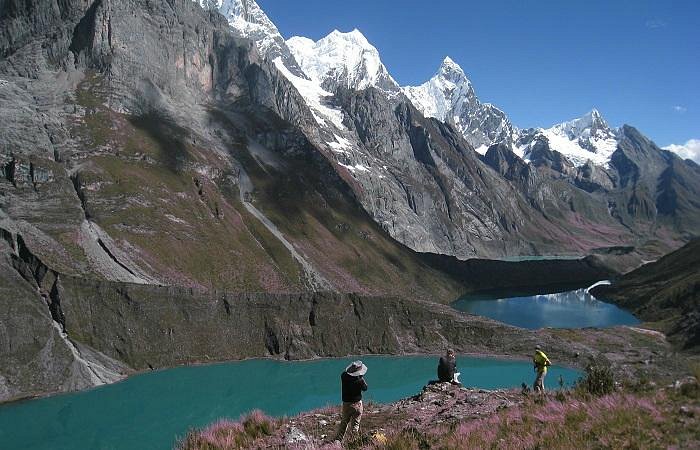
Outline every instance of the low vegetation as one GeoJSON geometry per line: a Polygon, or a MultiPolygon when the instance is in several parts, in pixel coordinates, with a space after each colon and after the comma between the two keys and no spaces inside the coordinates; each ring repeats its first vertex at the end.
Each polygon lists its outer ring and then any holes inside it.
{"type": "MultiPolygon", "coordinates": [[[[691,377],[662,388],[649,381],[638,380],[632,384],[616,385],[610,374],[599,366],[591,365],[582,379],[574,388],[544,395],[507,391],[510,398],[520,396],[519,400],[506,407],[500,407],[482,417],[475,410],[470,417],[452,420],[443,415],[423,423],[410,414],[420,415],[423,408],[416,406],[397,415],[402,405],[374,406],[365,410],[371,411],[363,421],[362,433],[343,442],[343,448],[410,450],[437,449],[515,449],[626,448],[631,449],[654,448],[698,448],[700,444],[700,389],[696,378],[691,377]]],[[[257,448],[288,448],[323,449],[340,448],[340,444],[327,441],[335,426],[332,422],[325,429],[319,426],[319,418],[334,413],[327,408],[291,419],[276,422],[256,412],[238,422],[221,421],[203,430],[190,433],[180,444],[180,450],[257,448]],[[288,441],[290,424],[304,431],[304,442],[288,441]],[[251,416],[258,425],[250,427],[251,416]],[[261,432],[261,422],[266,424],[261,432]]],[[[430,392],[442,392],[443,398],[430,397],[429,404],[445,403],[456,394],[448,389],[430,392]]],[[[501,398],[506,391],[495,391],[487,395],[501,398]]],[[[464,398],[469,398],[474,391],[469,391],[464,398]]]]}
{"type": "MultiPolygon", "coordinates": [[[[455,449],[489,448],[508,449],[550,448],[655,448],[678,447],[689,448],[700,444],[697,417],[684,416],[679,405],[688,400],[662,392],[654,394],[645,394],[622,392],[597,397],[583,396],[574,392],[562,401],[552,399],[542,400],[533,398],[521,405],[484,419],[468,421],[422,433],[414,429],[403,429],[388,434],[386,443],[370,442],[357,448],[418,449],[426,448],[455,449]]],[[[696,398],[694,409],[687,411],[694,415],[698,412],[696,398]]]]}
{"type": "Polygon", "coordinates": [[[269,418],[260,411],[256,410],[244,416],[238,421],[233,421],[226,419],[222,419],[203,430],[190,433],[178,446],[182,449],[199,449],[203,450],[226,449],[242,449],[254,446],[256,441],[262,438],[271,436],[279,425],[279,421],[269,418]]]}

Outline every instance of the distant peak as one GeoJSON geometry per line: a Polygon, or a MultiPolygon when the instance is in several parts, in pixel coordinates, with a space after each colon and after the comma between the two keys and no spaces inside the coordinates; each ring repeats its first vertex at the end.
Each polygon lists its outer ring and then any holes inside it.
{"type": "Polygon", "coordinates": [[[459,67],[457,63],[454,62],[449,56],[445,56],[442,63],[443,66],[455,66],[459,67]]]}
{"type": "Polygon", "coordinates": [[[441,65],[441,69],[447,69],[456,71],[464,73],[461,67],[453,60],[448,56],[446,56],[443,60],[441,65]]]}
{"type": "Polygon", "coordinates": [[[448,56],[446,56],[443,61],[437,74],[449,80],[453,81],[457,81],[462,79],[466,80],[466,75],[462,68],[453,60],[448,56]]]}
{"type": "Polygon", "coordinates": [[[365,37],[358,29],[345,32],[335,29],[326,36],[315,42],[307,38],[297,37],[290,38],[287,43],[296,60],[310,78],[321,83],[330,82],[333,86],[342,85],[348,88],[360,90],[372,86],[392,92],[398,91],[398,86],[382,63],[379,52],[365,37]]]}
{"type": "Polygon", "coordinates": [[[603,118],[600,112],[595,108],[592,108],[587,114],[582,117],[588,119],[592,122],[601,121],[603,121],[603,118]]]}
{"type": "Polygon", "coordinates": [[[577,118],[555,125],[555,127],[564,130],[572,130],[576,129],[581,130],[589,128],[602,129],[608,129],[609,127],[607,123],[599,111],[595,107],[585,114],[577,118]]]}
{"type": "Polygon", "coordinates": [[[359,44],[364,47],[370,46],[369,42],[363,34],[356,28],[351,31],[347,32],[342,32],[336,29],[331,32],[326,38],[342,39],[353,42],[359,44]]]}

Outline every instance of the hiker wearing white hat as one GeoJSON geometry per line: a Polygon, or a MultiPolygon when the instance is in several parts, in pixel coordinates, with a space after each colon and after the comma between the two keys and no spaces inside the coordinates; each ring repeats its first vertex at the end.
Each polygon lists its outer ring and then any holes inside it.
{"type": "Polygon", "coordinates": [[[367,384],[363,377],[367,370],[367,366],[358,360],[350,364],[341,375],[342,397],[343,403],[341,413],[341,422],[338,429],[335,440],[342,441],[347,429],[348,425],[351,424],[353,433],[358,433],[363,412],[362,393],[368,389],[367,384]]]}

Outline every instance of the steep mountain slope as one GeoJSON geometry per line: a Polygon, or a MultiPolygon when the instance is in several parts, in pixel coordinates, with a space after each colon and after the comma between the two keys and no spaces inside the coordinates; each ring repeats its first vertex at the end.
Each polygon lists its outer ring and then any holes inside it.
{"type": "Polygon", "coordinates": [[[591,292],[596,296],[613,302],[633,312],[639,317],[657,327],[668,335],[682,349],[697,352],[700,348],[700,240],[696,239],[678,250],[665,256],[657,261],[645,265],[625,275],[608,286],[598,286],[591,292]]]}
{"type": "MultiPolygon", "coordinates": [[[[151,328],[155,322],[144,322],[138,332],[163,336],[187,323],[203,304],[198,292],[206,291],[205,299],[218,299],[222,291],[288,293],[327,290],[443,301],[495,281],[469,263],[459,277],[441,271],[439,265],[393,240],[364,210],[353,173],[338,163],[327,141],[338,131],[332,121],[320,120],[291,80],[313,81],[293,74],[280,56],[263,56],[257,45],[233,31],[227,19],[190,1],[154,2],[139,0],[66,1],[56,8],[42,0],[8,1],[0,19],[0,97],[1,123],[0,180],[1,288],[0,359],[0,398],[7,399],[41,392],[76,389],[116,380],[138,365],[125,359],[133,342],[127,309],[135,305],[129,286],[142,285],[144,302],[157,297],[167,303],[179,291],[178,315],[172,318],[166,307],[154,311],[158,319],[178,326],[151,328]],[[117,301],[99,315],[88,313],[101,297],[117,301]]],[[[422,147],[432,145],[410,122],[425,120],[406,104],[402,116],[392,119],[422,147]]],[[[580,281],[601,277],[601,271],[583,262],[571,262],[590,271],[570,270],[580,281]]],[[[205,347],[195,345],[177,361],[205,360],[205,347]]],[[[215,335],[224,336],[229,322],[207,323],[215,335]]],[[[147,352],[162,353],[151,338],[147,352]]],[[[229,312],[254,306],[228,304],[229,312]]],[[[543,280],[546,265],[531,280],[543,280]]],[[[437,256],[442,265],[457,261],[437,256]]],[[[224,352],[214,356],[220,359],[234,354],[224,352]]],[[[512,282],[523,283],[522,271],[512,282]]],[[[441,125],[430,122],[435,134],[441,125]]]]}
{"type": "MultiPolygon", "coordinates": [[[[629,246],[636,247],[625,266],[676,247],[688,232],[684,223],[693,223],[699,212],[689,201],[680,219],[666,220],[670,212],[648,214],[627,205],[634,196],[627,185],[622,186],[611,155],[625,139],[624,131],[611,130],[596,110],[582,118],[548,129],[517,131],[502,113],[480,102],[461,68],[448,57],[435,77],[421,87],[402,89],[407,97],[381,86],[379,74],[387,73],[377,52],[356,29],[351,33],[334,33],[316,43],[301,37],[289,39],[292,51],[312,80],[308,82],[288,75],[317,116],[317,121],[326,131],[316,142],[356,183],[350,183],[367,212],[395,238],[416,250],[457,255],[462,258],[477,255],[499,256],[525,254],[584,254],[599,248],[629,246]],[[501,140],[500,153],[523,170],[503,172],[504,167],[487,153],[490,143],[501,140]],[[477,132],[482,160],[477,159],[468,141],[473,139],[477,132]],[[362,63],[362,55],[370,55],[375,71],[370,74],[362,63]],[[422,116],[433,116],[444,120],[442,125],[433,126],[422,116]],[[427,136],[427,146],[417,137],[421,132],[427,136]],[[492,177],[489,167],[506,180],[492,177]]],[[[658,156],[660,149],[646,152],[658,156]]],[[[696,184],[689,175],[690,186],[696,184]]],[[[279,69],[286,71],[280,60],[279,69]]]]}
{"type": "Polygon", "coordinates": [[[193,0],[201,5],[202,9],[218,12],[225,17],[229,24],[233,33],[238,37],[249,40],[254,44],[260,55],[269,61],[279,57],[295,76],[305,77],[285,43],[284,39],[273,22],[268,17],[256,2],[252,0],[193,0]]]}
{"type": "MultiPolygon", "coordinates": [[[[378,90],[368,89],[361,92],[339,92],[344,111],[353,121],[348,125],[360,138],[359,148],[365,156],[367,170],[354,172],[354,176],[361,184],[360,198],[376,220],[396,238],[417,250],[466,256],[476,255],[533,254],[540,252],[570,252],[579,245],[558,238],[556,249],[546,243],[553,236],[565,236],[571,232],[565,214],[555,212],[561,219],[559,224],[532,207],[511,183],[490,169],[454,129],[434,119],[426,119],[407,101],[390,99],[378,90]]],[[[596,246],[615,245],[602,236],[596,246]]]]}
{"type": "Polygon", "coordinates": [[[423,263],[409,250],[388,238],[360,208],[347,186],[297,127],[282,119],[282,115],[311,123],[313,118],[294,88],[245,41],[238,41],[221,15],[205,13],[193,2],[156,3],[133,1],[96,3],[66,2],[59,11],[39,1],[10,3],[1,19],[0,66],[3,149],[0,155],[0,226],[3,238],[2,319],[0,382],[3,400],[39,390],[72,390],[119,378],[126,369],[83,344],[89,336],[67,325],[61,304],[64,276],[212,289],[283,292],[324,289],[377,293],[406,289],[402,295],[427,298],[456,296],[462,287],[423,263]],[[94,367],[109,375],[96,377],[94,367]]]}

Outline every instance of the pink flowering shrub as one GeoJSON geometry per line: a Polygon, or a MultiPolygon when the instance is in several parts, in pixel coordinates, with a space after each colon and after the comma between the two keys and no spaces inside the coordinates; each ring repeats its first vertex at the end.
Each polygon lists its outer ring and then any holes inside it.
{"type": "Polygon", "coordinates": [[[255,410],[247,415],[243,416],[237,422],[229,419],[221,419],[203,430],[190,432],[186,438],[179,445],[179,450],[221,450],[250,448],[251,444],[256,440],[271,435],[277,426],[274,421],[259,410],[255,410]]]}
{"type": "Polygon", "coordinates": [[[447,448],[483,448],[518,449],[544,447],[549,448],[564,448],[587,447],[594,444],[612,448],[643,445],[647,437],[653,439],[658,437],[655,433],[656,425],[664,420],[662,412],[651,399],[638,397],[628,394],[612,394],[587,401],[572,399],[562,402],[551,400],[539,405],[532,403],[516,407],[485,419],[463,422],[443,442],[447,448]]]}

